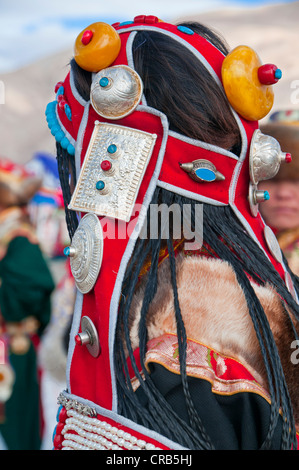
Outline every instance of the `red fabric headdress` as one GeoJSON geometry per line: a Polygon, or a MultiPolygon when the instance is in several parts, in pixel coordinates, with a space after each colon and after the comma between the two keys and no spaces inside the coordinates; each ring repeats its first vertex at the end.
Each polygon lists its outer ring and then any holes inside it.
{"type": "MultiPolygon", "coordinates": [[[[275,237],[258,212],[258,203],[264,196],[258,193],[256,173],[260,167],[267,169],[267,163],[257,164],[255,159],[261,157],[255,149],[261,139],[257,120],[248,120],[233,110],[242,138],[242,148],[239,156],[215,146],[194,140],[169,130],[167,117],[159,111],[148,107],[142,91],[142,84],[135,75],[131,44],[137,31],[144,30],[157,31],[170,37],[184,45],[202,62],[216,82],[222,87],[224,55],[212,44],[189,29],[165,23],[152,16],[141,16],[125,24],[114,24],[113,29],[119,36],[121,42],[116,42],[116,58],[108,65],[94,69],[90,101],[85,101],[78,92],[71,72],[56,88],[57,100],[48,105],[47,112],[49,126],[57,141],[75,158],[79,177],[70,205],[71,209],[82,214],[96,214],[105,233],[122,228],[123,237],[105,237],[103,244],[96,279],[91,288],[80,290],[85,294],[78,296],[72,332],[74,337],[80,329],[81,317],[87,315],[97,330],[101,350],[93,357],[86,348],[78,346],[71,337],[68,389],[71,393],[92,401],[107,409],[116,411],[117,405],[113,365],[113,346],[118,306],[124,274],[155,189],[158,186],[200,202],[216,205],[229,205],[248,233],[262,249],[285,281],[290,283],[275,237]],[[126,111],[121,108],[122,84],[118,96],[112,93],[113,87],[126,80],[126,73],[129,73],[131,90],[126,94],[126,111]],[[128,158],[128,147],[136,160],[130,162],[128,158]],[[105,102],[107,95],[110,108],[105,102]]],[[[83,50],[97,40],[97,31],[92,24],[77,37],[83,50]]],[[[278,160],[283,159],[279,150],[276,159],[269,169],[270,174],[278,160]]]]}

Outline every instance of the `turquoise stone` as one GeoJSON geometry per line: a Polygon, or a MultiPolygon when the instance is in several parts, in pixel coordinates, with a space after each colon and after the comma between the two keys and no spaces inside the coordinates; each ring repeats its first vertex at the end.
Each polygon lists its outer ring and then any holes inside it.
{"type": "Polygon", "coordinates": [[[264,200],[266,201],[270,199],[270,195],[268,191],[264,191],[264,200]]]}
{"type": "Polygon", "coordinates": [[[119,26],[123,26],[135,23],[132,21],[123,21],[125,22],[121,22],[119,25],[119,26]]]}
{"type": "Polygon", "coordinates": [[[115,144],[111,144],[107,149],[108,153],[113,154],[117,151],[117,146],[115,144]]]}
{"type": "Polygon", "coordinates": [[[275,78],[277,79],[281,79],[282,77],[282,71],[280,69],[276,69],[275,73],[274,74],[275,78]]]}
{"type": "Polygon", "coordinates": [[[196,176],[202,180],[209,182],[215,181],[216,177],[215,173],[211,170],[207,168],[199,168],[195,170],[195,172],[196,176]]]}
{"type": "Polygon", "coordinates": [[[69,256],[70,254],[70,247],[65,247],[63,251],[65,256],[69,256]]]}
{"type": "Polygon", "coordinates": [[[105,183],[104,182],[100,180],[100,182],[99,180],[96,184],[96,189],[99,190],[103,190],[105,186],[105,183]]]}
{"type": "Polygon", "coordinates": [[[177,29],[182,32],[189,35],[193,35],[194,33],[195,32],[191,29],[185,26],[178,26],[177,29]]]}
{"type": "Polygon", "coordinates": [[[107,87],[109,83],[109,79],[106,77],[102,77],[99,82],[100,86],[103,87],[107,87]]]}

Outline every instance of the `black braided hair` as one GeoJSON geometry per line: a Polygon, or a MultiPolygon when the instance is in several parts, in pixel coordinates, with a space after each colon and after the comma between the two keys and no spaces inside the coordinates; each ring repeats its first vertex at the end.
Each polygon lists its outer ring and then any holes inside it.
{"type": "Polygon", "coordinates": [[[71,177],[73,180],[73,185],[77,184],[76,183],[76,174],[74,157],[67,152],[67,150],[61,147],[60,143],[56,143],[57,158],[57,162],[60,181],[64,201],[66,224],[71,241],[78,225],[78,220],[76,212],[72,211],[68,209],[68,205],[71,199],[71,177]]]}
{"type": "MultiPolygon", "coordinates": [[[[213,438],[208,436],[194,405],[190,394],[186,371],[186,353],[187,339],[183,320],[180,311],[176,282],[175,256],[173,250],[173,242],[171,235],[167,241],[170,263],[179,349],[181,379],[190,423],[183,422],[156,388],[144,363],[147,338],[146,321],[148,309],[157,289],[158,258],[161,245],[161,236],[157,239],[138,239],[124,279],[116,332],[115,353],[115,361],[120,413],[192,449],[213,449],[213,438]],[[152,260],[146,284],[139,325],[139,345],[142,372],[139,370],[134,358],[129,329],[129,314],[132,301],[136,288],[140,271],[150,253],[152,260]],[[148,400],[147,410],[139,400],[138,394],[133,391],[126,360],[126,350],[140,385],[148,400]]],[[[248,275],[260,285],[270,284],[278,293],[298,320],[299,314],[297,304],[282,282],[279,275],[260,248],[247,234],[229,207],[220,207],[203,204],[204,214],[204,239],[219,258],[228,262],[232,267],[245,296],[252,321],[259,341],[267,375],[271,400],[271,409],[268,433],[260,449],[270,449],[280,412],[283,416],[281,449],[296,448],[296,434],[292,406],[278,351],[265,313],[249,280],[248,275]]],[[[163,189],[157,188],[152,203],[159,201],[169,205],[174,203],[191,205],[194,230],[195,210],[196,202],[169,192],[163,189]]],[[[292,274],[294,282],[298,284],[298,279],[292,274]]],[[[289,323],[291,318],[285,309],[289,323]]],[[[294,337],[298,336],[294,328],[294,337]]]]}

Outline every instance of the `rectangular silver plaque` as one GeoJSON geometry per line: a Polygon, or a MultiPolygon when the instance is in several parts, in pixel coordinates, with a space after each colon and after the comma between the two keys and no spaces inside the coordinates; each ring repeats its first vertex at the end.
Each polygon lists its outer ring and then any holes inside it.
{"type": "Polygon", "coordinates": [[[106,216],[122,220],[126,222],[130,220],[140,185],[152,153],[157,136],[149,133],[126,127],[108,123],[96,122],[76,186],[69,205],[69,209],[84,212],[92,212],[100,216],[106,216]]]}

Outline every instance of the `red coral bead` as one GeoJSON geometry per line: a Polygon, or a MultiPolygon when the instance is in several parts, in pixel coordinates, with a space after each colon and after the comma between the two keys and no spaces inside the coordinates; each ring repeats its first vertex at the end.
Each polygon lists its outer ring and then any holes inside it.
{"type": "Polygon", "coordinates": [[[101,162],[101,169],[104,171],[108,171],[110,170],[112,166],[111,162],[107,161],[109,160],[105,160],[101,162]]]}
{"type": "Polygon", "coordinates": [[[285,158],[285,162],[287,163],[291,163],[292,161],[292,157],[290,153],[286,153],[285,158]]]}
{"type": "Polygon", "coordinates": [[[61,433],[65,425],[65,423],[63,422],[58,422],[56,426],[56,435],[61,435],[61,433]]]}
{"type": "Polygon", "coordinates": [[[81,346],[82,345],[82,341],[80,336],[81,335],[77,334],[74,339],[76,344],[81,346]]]}
{"type": "Polygon", "coordinates": [[[61,435],[56,434],[54,437],[53,442],[54,448],[59,449],[63,448],[62,447],[62,443],[64,439],[65,438],[61,435]]]}
{"type": "Polygon", "coordinates": [[[146,16],[144,15],[139,15],[134,18],[134,23],[145,23],[145,20],[146,16]]]}
{"type": "Polygon", "coordinates": [[[55,86],[55,92],[56,94],[58,90],[62,85],[63,87],[63,82],[61,81],[59,81],[55,86]]]}
{"type": "Polygon", "coordinates": [[[93,32],[90,30],[86,30],[83,34],[82,38],[81,40],[82,44],[86,45],[89,44],[92,39],[93,35],[93,32]]]}
{"type": "Polygon", "coordinates": [[[67,410],[64,408],[62,408],[59,414],[58,418],[59,422],[64,423],[66,420],[68,416],[67,414],[67,410]]]}
{"type": "Polygon", "coordinates": [[[276,84],[281,77],[281,71],[275,65],[271,64],[264,64],[258,68],[258,78],[261,84],[268,85],[276,84]]]}
{"type": "Polygon", "coordinates": [[[148,24],[154,24],[159,22],[159,21],[158,17],[151,15],[147,15],[145,18],[145,23],[148,24]]]}
{"type": "Polygon", "coordinates": [[[59,104],[60,109],[64,109],[64,107],[66,103],[66,102],[63,98],[58,101],[58,106],[59,104]]]}

